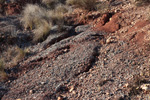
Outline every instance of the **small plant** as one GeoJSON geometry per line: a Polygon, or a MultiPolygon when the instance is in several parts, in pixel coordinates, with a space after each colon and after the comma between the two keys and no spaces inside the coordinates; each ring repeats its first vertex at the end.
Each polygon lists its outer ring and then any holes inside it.
{"type": "Polygon", "coordinates": [[[58,0],[42,0],[42,3],[46,5],[47,8],[54,9],[56,4],[58,3],[58,0]]]}
{"type": "MultiPolygon", "coordinates": [[[[34,36],[33,35],[33,40],[34,44],[36,42],[40,42],[46,39],[47,35],[48,36],[52,26],[54,25],[58,25],[60,27],[58,27],[59,29],[57,30],[61,30],[64,23],[64,13],[67,12],[67,8],[66,7],[62,5],[58,5],[52,10],[41,7],[38,5],[34,5],[28,4],[25,8],[23,12],[23,16],[21,20],[24,25],[25,29],[28,29],[33,30],[34,36]]],[[[51,0],[47,0],[45,1],[42,2],[50,2],[50,1],[51,0]]],[[[52,2],[53,1],[54,3],[54,0],[51,1],[52,2]]]]}
{"type": "Polygon", "coordinates": [[[136,7],[137,6],[149,5],[150,4],[150,0],[135,0],[136,7]]]}
{"type": "Polygon", "coordinates": [[[69,5],[74,5],[78,7],[83,8],[90,11],[91,10],[96,10],[96,6],[97,0],[68,0],[65,2],[69,5]]]}
{"type": "Polygon", "coordinates": [[[27,52],[24,50],[16,46],[14,47],[9,48],[6,50],[7,51],[3,53],[6,54],[1,57],[5,60],[2,61],[6,62],[3,64],[8,68],[10,68],[16,65],[18,65],[16,64],[20,61],[26,56],[27,52]]]}
{"type": "Polygon", "coordinates": [[[44,34],[48,34],[51,28],[52,22],[51,24],[50,17],[49,15],[48,17],[48,12],[47,10],[43,8],[38,5],[36,5],[28,4],[25,8],[23,12],[23,16],[21,20],[23,22],[25,29],[29,29],[28,28],[32,30],[33,30],[34,33],[33,42],[37,42],[38,41],[42,39],[40,38],[44,38],[42,37],[46,35],[44,34]]]}
{"type": "Polygon", "coordinates": [[[38,27],[39,23],[40,23],[40,19],[44,19],[45,18],[46,20],[46,10],[38,5],[35,5],[29,4],[24,8],[23,12],[23,16],[21,20],[21,21],[24,25],[24,26],[26,29],[29,28],[32,30],[33,29],[37,27],[38,27]]]}
{"type": "Polygon", "coordinates": [[[65,4],[65,1],[67,0],[42,0],[42,3],[45,5],[47,5],[45,6],[50,9],[54,9],[58,6],[57,5],[61,4],[65,4]]]}
{"type": "Polygon", "coordinates": [[[109,4],[106,2],[98,2],[96,6],[96,10],[97,10],[102,13],[103,13],[107,12],[110,8],[109,4]]]}
{"type": "Polygon", "coordinates": [[[66,7],[67,6],[59,5],[51,12],[51,13],[50,17],[52,21],[53,26],[54,25],[58,25],[58,31],[61,31],[64,24],[64,13],[66,13],[68,11],[66,7]]]}
{"type": "Polygon", "coordinates": [[[0,81],[4,81],[8,79],[8,77],[5,71],[4,72],[4,67],[3,62],[4,61],[0,60],[0,81]]]}
{"type": "Polygon", "coordinates": [[[26,56],[26,51],[18,47],[17,45],[14,49],[14,50],[12,49],[12,50],[15,53],[15,55],[10,55],[11,56],[14,57],[11,59],[11,62],[12,62],[12,66],[14,66],[17,65],[18,62],[21,61],[26,56]],[[14,50],[15,50],[15,51],[14,50]]]}
{"type": "MultiPolygon", "coordinates": [[[[52,24],[47,22],[48,21],[43,20],[43,22],[39,24],[39,27],[33,30],[34,34],[33,42],[39,42],[45,40],[46,36],[47,37],[52,26],[52,24]]],[[[42,20],[41,19],[41,21],[42,21],[42,20]]]]}
{"type": "Polygon", "coordinates": [[[17,51],[16,59],[19,60],[23,59],[26,55],[26,51],[25,51],[22,49],[18,47],[16,47],[16,53],[17,51]]]}

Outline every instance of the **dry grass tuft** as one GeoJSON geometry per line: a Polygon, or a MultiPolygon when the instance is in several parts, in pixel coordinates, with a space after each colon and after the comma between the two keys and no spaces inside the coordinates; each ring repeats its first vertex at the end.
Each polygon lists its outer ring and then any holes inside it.
{"type": "Polygon", "coordinates": [[[96,10],[96,6],[97,0],[67,0],[66,3],[66,4],[70,5],[74,5],[78,7],[83,8],[90,11],[91,10],[96,10]]]}
{"type": "MultiPolygon", "coordinates": [[[[46,39],[47,35],[48,36],[51,29],[52,25],[58,25],[59,27],[59,29],[60,31],[64,23],[64,13],[68,12],[67,11],[67,7],[63,5],[58,5],[54,8],[56,9],[51,10],[41,7],[38,5],[36,5],[28,4],[25,8],[23,12],[23,16],[21,20],[24,25],[25,29],[28,29],[33,30],[34,35],[33,40],[34,44],[36,42],[40,42],[46,39]]],[[[47,1],[43,1],[43,2],[47,2],[50,0],[45,0],[47,1]]],[[[53,1],[54,0],[50,1],[53,2],[53,1]]]]}
{"type": "Polygon", "coordinates": [[[26,29],[29,28],[32,30],[33,29],[37,27],[38,27],[39,23],[40,23],[40,19],[47,19],[45,18],[46,16],[46,10],[38,5],[35,5],[29,4],[24,8],[23,12],[23,16],[21,20],[24,25],[24,26],[26,29]]]}
{"type": "Polygon", "coordinates": [[[58,0],[42,0],[42,3],[46,5],[48,7],[46,8],[54,9],[56,4],[58,3],[58,0]]]}
{"type": "Polygon", "coordinates": [[[149,5],[150,4],[150,0],[135,0],[136,7],[137,6],[149,5]]]}
{"type": "Polygon", "coordinates": [[[64,24],[64,13],[66,13],[68,11],[66,7],[62,5],[58,5],[51,13],[50,17],[53,24],[54,25],[58,25],[58,31],[61,31],[64,24]]]}
{"type": "Polygon", "coordinates": [[[108,3],[106,2],[97,2],[96,9],[98,11],[102,13],[108,12],[110,9],[110,7],[108,3]]]}
{"type": "Polygon", "coordinates": [[[5,51],[3,56],[2,56],[4,64],[6,67],[10,68],[18,64],[19,60],[20,61],[26,56],[27,52],[24,50],[16,46],[14,47],[8,48],[6,51],[6,53],[5,51]]]}
{"type": "Polygon", "coordinates": [[[34,38],[33,38],[33,42],[39,42],[45,40],[46,37],[47,37],[47,35],[49,34],[49,32],[52,26],[52,24],[47,22],[47,21],[41,19],[41,21],[42,23],[39,23],[39,26],[37,28],[32,31],[34,32],[34,38]],[[43,21],[43,22],[42,21],[43,21]]]}
{"type": "Polygon", "coordinates": [[[8,77],[5,71],[4,72],[4,67],[3,62],[4,61],[0,60],[0,82],[3,81],[7,80],[8,78],[8,77]]]}
{"type": "Polygon", "coordinates": [[[47,10],[43,8],[38,5],[36,5],[28,4],[25,8],[23,12],[23,16],[21,20],[23,22],[24,26],[27,29],[28,28],[32,30],[33,30],[34,34],[33,42],[36,42],[42,39],[43,37],[44,36],[49,33],[49,32],[51,28],[52,23],[51,23],[49,15],[48,17],[48,12],[47,10]]]}

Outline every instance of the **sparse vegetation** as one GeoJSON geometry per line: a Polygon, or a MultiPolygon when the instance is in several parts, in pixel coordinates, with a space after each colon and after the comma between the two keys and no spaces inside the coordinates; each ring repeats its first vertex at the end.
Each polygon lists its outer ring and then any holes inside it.
{"type": "Polygon", "coordinates": [[[42,3],[46,5],[47,8],[54,9],[56,4],[58,3],[58,0],[42,0],[42,3]]]}
{"type": "Polygon", "coordinates": [[[23,59],[26,55],[26,51],[22,49],[17,46],[12,49],[9,50],[11,51],[7,51],[11,53],[10,54],[9,56],[13,57],[11,60],[11,66],[13,66],[17,65],[17,63],[23,59]]]}
{"type": "Polygon", "coordinates": [[[50,30],[52,25],[50,25],[52,24],[47,22],[47,21],[41,19],[40,23],[41,22],[40,24],[39,22],[39,26],[35,29],[33,30],[34,34],[33,42],[38,42],[44,40],[45,38],[48,34],[50,30]]]}
{"type": "Polygon", "coordinates": [[[49,32],[51,28],[51,24],[52,24],[50,20],[50,17],[47,15],[49,15],[47,10],[43,8],[38,5],[36,5],[28,4],[25,8],[23,12],[23,18],[20,20],[23,22],[24,26],[26,29],[29,28],[36,34],[33,35],[35,35],[33,40],[34,42],[37,41],[41,40],[45,34],[49,34],[47,33],[49,32]]]}
{"type": "Polygon", "coordinates": [[[64,13],[66,13],[68,11],[66,7],[62,5],[58,5],[51,13],[50,18],[51,16],[52,24],[54,25],[58,25],[58,30],[59,32],[62,28],[64,24],[64,13]]]}
{"type": "Polygon", "coordinates": [[[109,4],[106,2],[98,2],[96,6],[96,10],[97,10],[102,13],[108,12],[108,11],[110,8],[109,4]]]}
{"type": "Polygon", "coordinates": [[[136,6],[141,6],[150,4],[150,0],[135,0],[136,6]]]}
{"type": "Polygon", "coordinates": [[[7,67],[5,68],[10,68],[16,65],[18,65],[16,64],[20,61],[26,56],[27,52],[24,50],[16,46],[8,48],[5,52],[3,52],[2,56],[1,54],[1,59],[3,59],[3,65],[7,67]]]}
{"type": "Polygon", "coordinates": [[[23,18],[20,20],[23,22],[24,26],[26,29],[29,28],[32,30],[33,29],[38,27],[41,22],[40,21],[41,19],[45,19],[46,21],[46,10],[45,9],[40,7],[37,5],[28,4],[25,8],[23,12],[23,18]]]}
{"type": "MultiPolygon", "coordinates": [[[[39,42],[45,39],[49,33],[52,26],[53,25],[58,25],[60,30],[61,30],[61,28],[64,23],[64,19],[63,17],[65,12],[67,12],[67,9],[62,5],[58,5],[55,9],[51,10],[44,8],[38,5],[36,5],[28,4],[25,8],[23,12],[23,16],[21,20],[24,25],[25,29],[28,29],[33,30],[34,33],[33,42],[39,42]]],[[[45,1],[43,2],[47,2],[49,1],[45,1]]]]}
{"type": "Polygon", "coordinates": [[[3,81],[7,79],[8,77],[5,71],[4,72],[4,67],[3,62],[4,61],[0,60],[0,81],[3,81]]]}
{"type": "Polygon", "coordinates": [[[87,10],[96,10],[96,6],[97,0],[68,0],[65,2],[69,5],[74,5],[78,7],[83,8],[87,10]]]}

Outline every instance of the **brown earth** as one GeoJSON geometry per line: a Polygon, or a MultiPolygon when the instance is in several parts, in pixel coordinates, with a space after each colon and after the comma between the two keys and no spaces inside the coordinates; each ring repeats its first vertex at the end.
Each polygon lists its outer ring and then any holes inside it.
{"type": "MultiPolygon", "coordinates": [[[[150,92],[141,89],[141,85],[146,84],[150,84],[150,24],[149,17],[150,5],[141,7],[136,7],[133,1],[127,0],[115,0],[111,2],[112,9],[110,12],[102,14],[98,12],[85,12],[77,10],[73,12],[71,16],[67,16],[69,23],[76,26],[67,26],[66,31],[60,32],[56,32],[58,34],[50,34],[45,41],[39,43],[30,45],[26,44],[23,46],[28,46],[29,50],[32,55],[27,56],[24,60],[20,61],[17,65],[10,69],[5,69],[9,77],[9,80],[5,82],[0,82],[0,98],[3,100],[83,100],[81,99],[88,100],[150,100],[150,92]],[[80,16],[82,12],[84,15],[80,16]],[[82,18],[85,14],[87,16],[82,18]],[[81,24],[87,24],[85,25],[79,25],[81,24]]],[[[18,26],[23,27],[18,23],[15,22],[19,20],[19,16],[14,18],[8,17],[14,26],[18,26]]],[[[8,20],[1,19],[1,25],[7,26],[8,20]]],[[[17,42],[25,43],[28,41],[22,41],[21,42],[22,38],[18,38],[21,40],[17,42]]],[[[19,32],[24,30],[22,28],[18,28],[19,32]]],[[[4,29],[2,33],[6,33],[4,29]]],[[[1,44],[5,44],[2,40],[1,44]]],[[[53,32],[55,32],[55,28],[54,28],[53,32]]]]}

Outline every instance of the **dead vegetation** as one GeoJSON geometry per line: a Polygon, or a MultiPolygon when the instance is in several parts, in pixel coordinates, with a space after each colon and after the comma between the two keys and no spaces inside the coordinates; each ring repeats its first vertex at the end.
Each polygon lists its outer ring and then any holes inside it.
{"type": "Polygon", "coordinates": [[[135,0],[136,6],[150,5],[148,4],[150,4],[150,0],[135,0]]]}
{"type": "Polygon", "coordinates": [[[64,28],[63,27],[65,20],[64,16],[69,10],[68,6],[66,5],[71,5],[80,8],[88,10],[86,11],[97,10],[103,13],[109,9],[109,5],[107,3],[98,1],[96,0],[67,0],[66,2],[62,0],[42,0],[42,4],[46,5],[46,7],[35,4],[36,5],[30,4],[29,4],[24,8],[23,12],[23,16],[21,20],[25,28],[25,29],[29,29],[33,31],[34,35],[33,37],[33,41],[34,43],[41,42],[46,39],[46,38],[50,33],[51,27],[53,27],[55,25],[59,26],[58,27],[58,31],[60,31],[64,28]]]}
{"type": "Polygon", "coordinates": [[[9,48],[1,54],[1,59],[3,60],[3,64],[5,67],[6,68],[12,68],[12,67],[17,65],[19,61],[20,61],[26,56],[27,52],[27,50],[22,49],[17,46],[14,46],[9,48]]]}
{"type": "Polygon", "coordinates": [[[52,26],[54,25],[58,25],[60,30],[64,23],[64,13],[68,11],[67,10],[64,5],[58,5],[55,9],[51,10],[44,8],[38,5],[35,5],[29,4],[24,8],[23,15],[23,16],[21,20],[26,30],[27,29],[33,30],[34,35],[33,40],[33,42],[39,42],[45,39],[45,38],[49,33],[51,29],[52,26]]]}
{"type": "Polygon", "coordinates": [[[23,60],[28,53],[28,50],[26,49],[22,49],[17,46],[14,46],[10,47],[6,50],[1,53],[0,58],[0,79],[3,79],[1,80],[0,81],[4,81],[8,79],[8,76],[6,72],[5,73],[5,69],[10,69],[14,67],[22,60],[23,60]]]}
{"type": "Polygon", "coordinates": [[[5,71],[4,70],[4,65],[2,60],[0,60],[0,82],[3,81],[7,80],[8,77],[5,71]]]}
{"type": "Polygon", "coordinates": [[[97,0],[68,0],[65,2],[69,5],[75,5],[77,7],[89,10],[89,11],[92,10],[96,10],[96,6],[97,0]]]}

